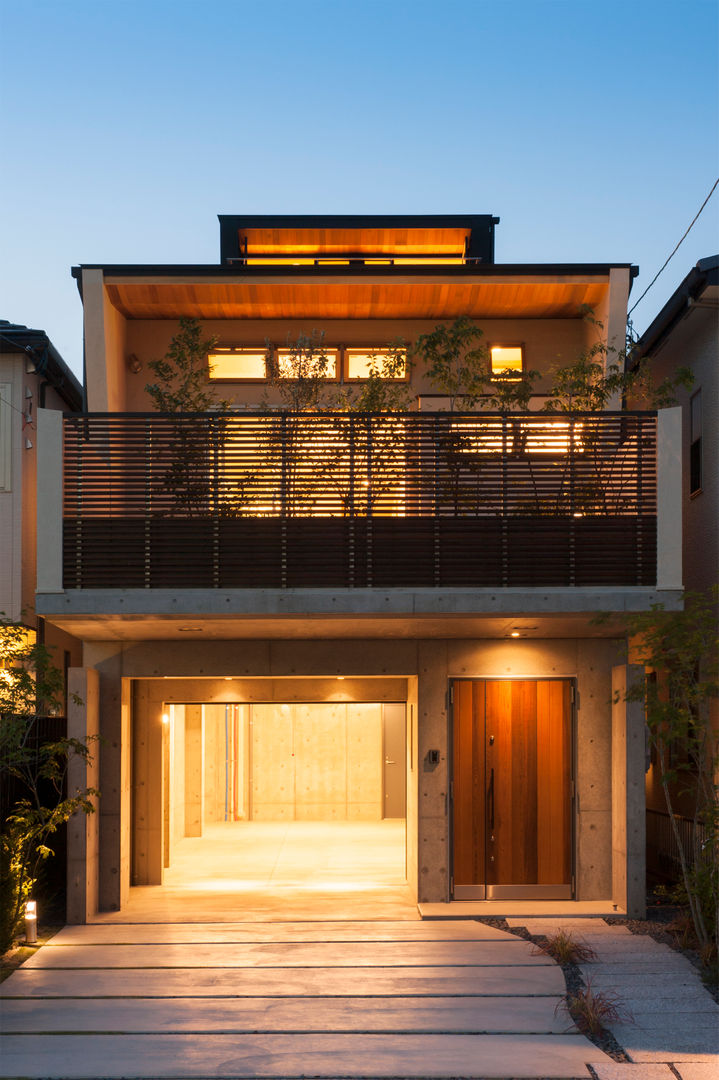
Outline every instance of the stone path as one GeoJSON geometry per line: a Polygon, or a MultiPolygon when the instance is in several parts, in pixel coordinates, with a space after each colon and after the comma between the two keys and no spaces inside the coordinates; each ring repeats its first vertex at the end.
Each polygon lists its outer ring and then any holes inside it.
{"type": "Polygon", "coordinates": [[[121,1078],[380,1077],[584,1078],[614,1063],[568,1024],[566,1016],[554,1010],[565,988],[561,970],[520,939],[476,922],[454,920],[439,922],[397,922],[96,925],[66,928],[1,985],[4,1034],[0,1077],[111,1080],[121,1078]]]}
{"type": "Polygon", "coordinates": [[[704,987],[696,968],[681,954],[647,936],[634,935],[627,927],[609,925],[602,919],[534,919],[508,918],[508,926],[525,926],[531,934],[548,936],[563,928],[595,950],[598,960],[580,966],[584,980],[590,979],[594,990],[614,992],[618,995],[633,1018],[632,1022],[609,1025],[611,1031],[634,1065],[603,1064],[594,1068],[600,1080],[676,1080],[677,1074],[684,1080],[719,1080],[719,1007],[704,987]]]}

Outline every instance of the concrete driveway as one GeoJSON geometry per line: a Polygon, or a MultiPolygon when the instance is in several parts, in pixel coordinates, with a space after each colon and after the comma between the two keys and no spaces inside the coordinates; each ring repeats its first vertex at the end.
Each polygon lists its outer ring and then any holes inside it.
{"type": "Polygon", "coordinates": [[[606,1056],[570,1027],[566,1016],[554,1010],[565,987],[561,970],[520,939],[478,922],[454,921],[96,925],[65,928],[1,986],[5,1034],[0,1072],[3,1077],[103,1078],[376,1077],[589,1077],[587,1063],[610,1063],[606,1056]]]}

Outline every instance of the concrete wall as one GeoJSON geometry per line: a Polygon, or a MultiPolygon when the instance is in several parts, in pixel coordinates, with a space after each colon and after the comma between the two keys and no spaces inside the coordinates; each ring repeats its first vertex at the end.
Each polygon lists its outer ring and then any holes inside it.
{"type": "MultiPolygon", "coordinates": [[[[163,703],[200,701],[401,700],[408,701],[408,837],[408,870],[422,900],[447,900],[449,879],[447,686],[451,677],[560,677],[577,679],[576,744],[577,766],[577,898],[606,900],[612,893],[612,754],[611,669],[624,656],[620,642],[601,639],[562,640],[519,640],[244,641],[240,666],[255,677],[225,680],[225,671],[238,669],[238,655],[235,642],[145,642],[136,644],[100,643],[86,645],[86,663],[98,669],[103,697],[103,730],[108,730],[108,762],[103,759],[103,778],[117,759],[116,736],[119,722],[115,707],[124,680],[136,679],[135,754],[154,766],[157,783],[162,783],[157,770],[162,757],[160,732],[163,703]],[[429,766],[426,755],[431,748],[440,750],[440,765],[429,766]],[[196,673],[199,678],[157,678],[163,670],[174,676],[196,673]],[[327,672],[346,673],[344,681],[321,676],[327,672]]],[[[139,828],[134,880],[145,880],[148,853],[157,855],[163,810],[159,794],[141,791],[135,784],[136,814],[139,828]]],[[[109,779],[111,807],[101,814],[101,905],[116,902],[120,894],[115,868],[120,865],[119,838],[114,829],[112,783],[109,779]]],[[[643,755],[640,763],[631,757],[632,782],[643,780],[643,755]]],[[[616,802],[614,817],[622,811],[616,802]]],[[[189,739],[189,708],[186,719],[189,739]]]]}
{"type": "MultiPolygon", "coordinates": [[[[100,850],[100,831],[97,796],[92,796],[91,801],[96,810],[91,814],[75,813],[67,825],[67,922],[73,924],[84,924],[99,911],[100,850]]],[[[67,790],[69,798],[88,788],[98,789],[100,776],[98,736],[100,732],[100,715],[99,678],[96,670],[72,668],[68,676],[71,697],[68,709],[68,737],[86,742],[90,750],[90,757],[87,761],[75,755],[70,758],[67,779],[67,790]]]]}

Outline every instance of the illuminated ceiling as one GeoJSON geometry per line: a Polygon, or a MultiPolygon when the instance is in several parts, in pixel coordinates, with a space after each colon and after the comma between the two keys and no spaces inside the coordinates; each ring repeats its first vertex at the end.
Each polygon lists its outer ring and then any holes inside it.
{"type": "Polygon", "coordinates": [[[128,319],[176,319],[184,316],[207,320],[232,319],[451,319],[464,315],[475,318],[579,318],[583,304],[595,308],[605,299],[609,285],[609,273],[556,275],[466,275],[450,277],[434,273],[413,276],[400,273],[371,274],[342,272],[335,275],[315,271],[268,275],[255,271],[228,275],[126,275],[106,271],[105,283],[108,299],[128,319]]]}

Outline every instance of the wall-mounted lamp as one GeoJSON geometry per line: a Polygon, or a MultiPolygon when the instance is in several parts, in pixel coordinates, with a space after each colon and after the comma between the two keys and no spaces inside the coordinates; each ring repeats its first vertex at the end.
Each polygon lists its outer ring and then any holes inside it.
{"type": "Polygon", "coordinates": [[[29,438],[25,438],[25,449],[28,450],[33,448],[33,444],[31,440],[29,438]]]}
{"type": "Polygon", "coordinates": [[[129,355],[127,362],[127,367],[133,374],[137,374],[141,372],[143,367],[142,363],[134,353],[129,355]]]}
{"type": "Polygon", "coordinates": [[[162,721],[163,725],[168,725],[169,723],[169,715],[165,713],[166,714],[162,714],[162,721]]]}
{"type": "Polygon", "coordinates": [[[25,940],[27,944],[33,944],[37,943],[37,910],[35,901],[27,901],[25,908],[25,940]]]}

